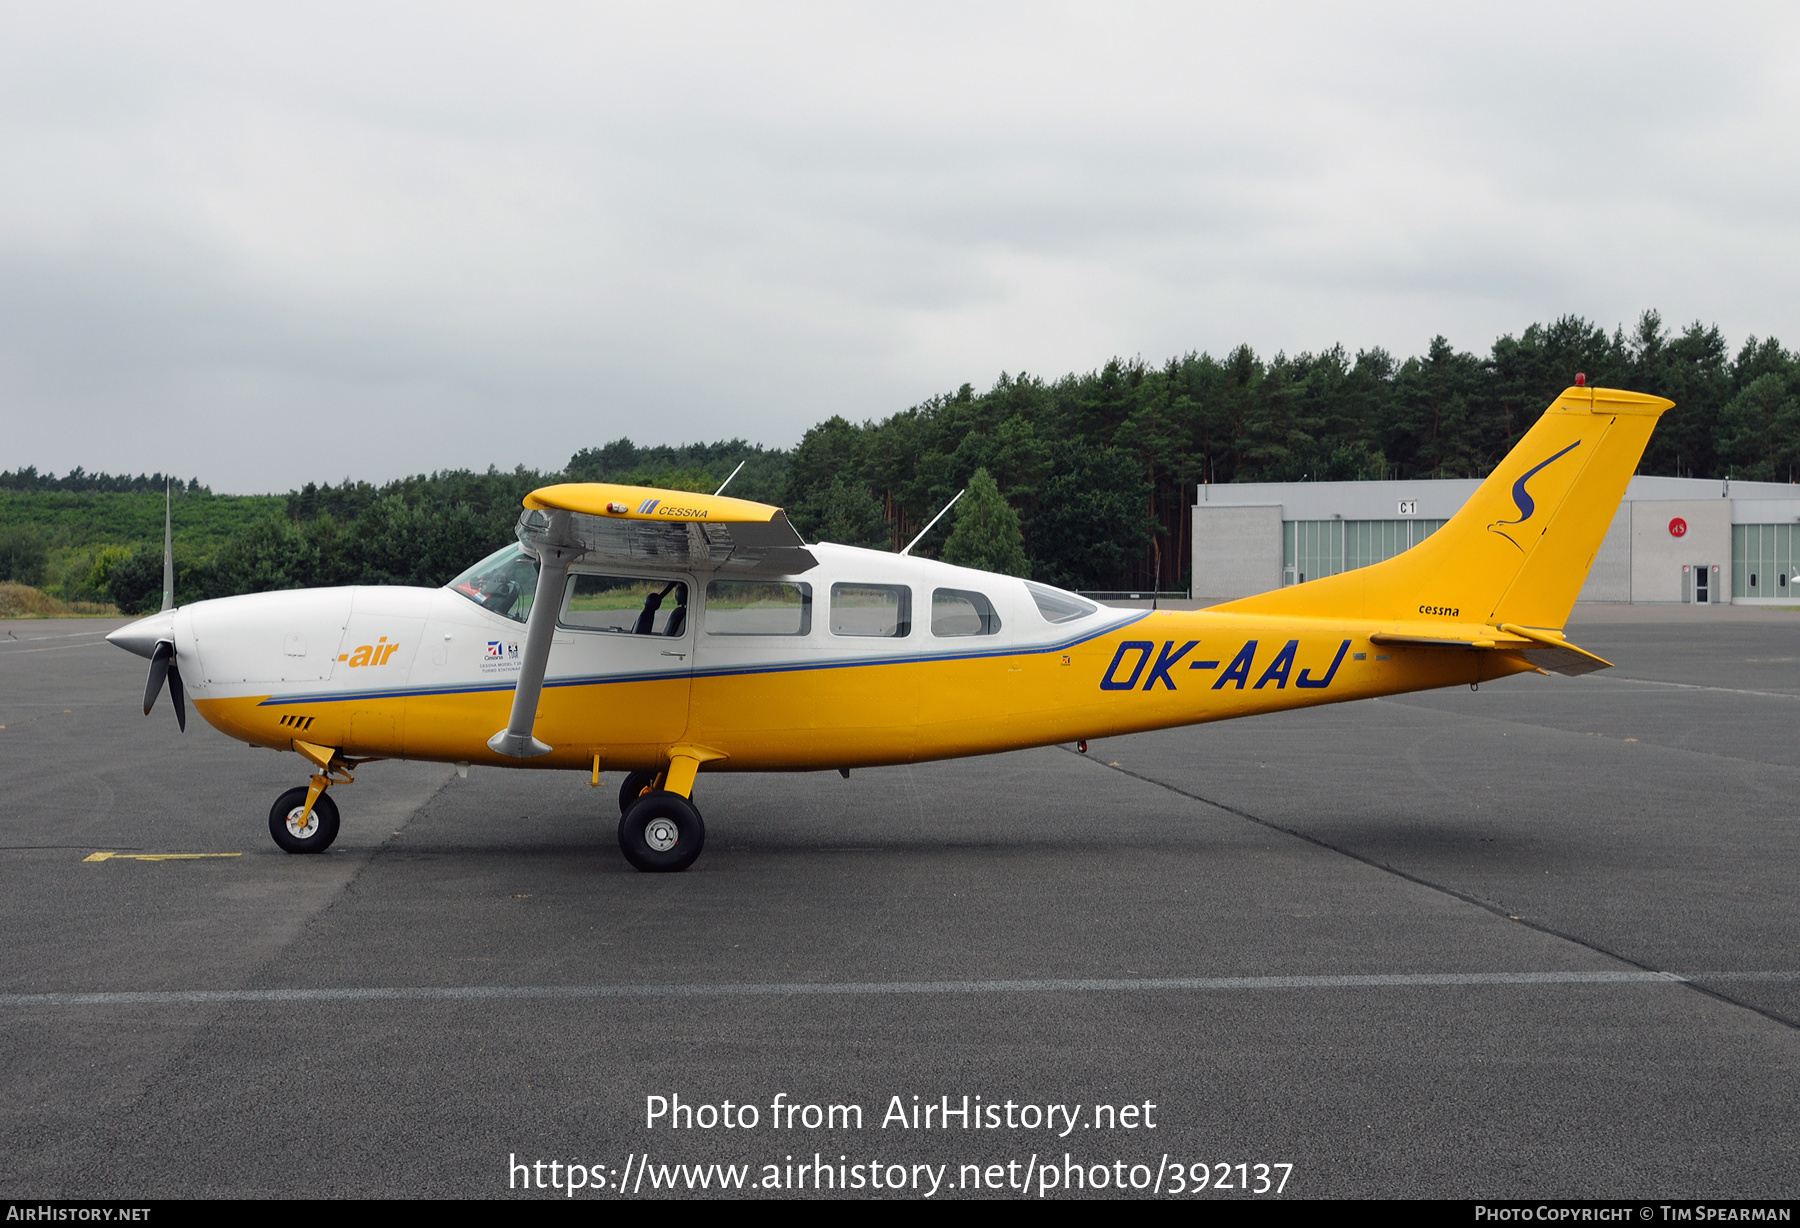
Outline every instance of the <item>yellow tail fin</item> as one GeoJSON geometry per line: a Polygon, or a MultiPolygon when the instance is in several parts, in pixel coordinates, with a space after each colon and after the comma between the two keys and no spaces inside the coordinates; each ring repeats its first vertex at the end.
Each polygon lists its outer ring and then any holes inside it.
{"type": "Polygon", "coordinates": [[[1563,392],[1448,524],[1423,542],[1386,562],[1212,607],[1223,612],[1358,619],[1499,624],[1558,629],[1563,626],[1657,421],[1674,402],[1648,395],[1601,388],[1571,387],[1563,392]]]}

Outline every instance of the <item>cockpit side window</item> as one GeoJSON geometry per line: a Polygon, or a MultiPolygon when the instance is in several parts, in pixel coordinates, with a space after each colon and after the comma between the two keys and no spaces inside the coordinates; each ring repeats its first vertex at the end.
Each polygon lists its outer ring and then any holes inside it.
{"type": "Polygon", "coordinates": [[[487,557],[451,581],[447,587],[489,611],[521,623],[526,622],[533,602],[539,569],[538,561],[515,542],[487,557]]]}
{"type": "Polygon", "coordinates": [[[603,632],[679,638],[686,633],[688,588],[684,581],[576,573],[569,578],[559,622],[564,627],[603,632]]]}
{"type": "Polygon", "coordinates": [[[939,588],[933,591],[931,626],[932,634],[937,637],[984,636],[999,634],[1001,621],[990,600],[977,591],[939,588]]]}

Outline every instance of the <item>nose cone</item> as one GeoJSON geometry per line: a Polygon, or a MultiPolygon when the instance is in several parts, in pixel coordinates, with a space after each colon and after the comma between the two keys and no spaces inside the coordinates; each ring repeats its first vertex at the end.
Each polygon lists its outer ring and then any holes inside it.
{"type": "Polygon", "coordinates": [[[163,640],[174,642],[174,610],[169,610],[144,618],[120,628],[106,636],[107,641],[127,651],[145,658],[153,657],[156,643],[163,640]]]}

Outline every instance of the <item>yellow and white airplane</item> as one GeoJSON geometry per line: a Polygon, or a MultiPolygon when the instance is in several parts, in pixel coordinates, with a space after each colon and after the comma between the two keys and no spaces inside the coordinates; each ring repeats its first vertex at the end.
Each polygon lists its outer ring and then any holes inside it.
{"type": "Polygon", "coordinates": [[[639,870],[685,870],[701,852],[705,828],[693,798],[697,772],[841,770],[1001,752],[1453,685],[1533,671],[1583,674],[1609,663],[1567,642],[1561,629],[1658,418],[1673,402],[1636,393],[1578,386],[1567,388],[1452,520],[1420,545],[1383,563],[1194,612],[1109,609],[1045,585],[899,554],[803,541],[779,508],[727,497],[603,484],[551,485],[527,496],[516,543],[483,560],[443,588],[363,587],[273,592],[174,606],[167,574],[164,611],[113,632],[111,642],[151,659],[145,713],[166,681],[184,729],[183,677],[203,718],[223,733],[254,745],[297,752],[312,765],[310,783],[281,794],[269,815],[272,837],[287,852],[322,852],[340,828],[329,789],[368,761],[398,757],[466,764],[625,773],[618,841],[639,870]]]}

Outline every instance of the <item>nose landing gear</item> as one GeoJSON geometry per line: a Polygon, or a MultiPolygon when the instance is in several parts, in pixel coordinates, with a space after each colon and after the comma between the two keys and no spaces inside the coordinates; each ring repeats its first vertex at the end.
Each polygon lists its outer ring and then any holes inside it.
{"type": "Polygon", "coordinates": [[[284,792],[276,799],[269,816],[270,833],[276,844],[288,853],[320,853],[331,845],[340,831],[339,813],[334,801],[328,795],[320,794],[309,809],[306,804],[309,791],[308,787],[295,787],[284,792]]]}
{"type": "Polygon", "coordinates": [[[282,793],[271,808],[269,819],[270,833],[276,844],[288,853],[321,853],[333,843],[339,832],[339,813],[334,801],[325,792],[332,784],[354,784],[351,766],[368,761],[364,759],[344,760],[335,749],[294,740],[293,748],[315,764],[315,771],[308,786],[292,788],[282,793]]]}

